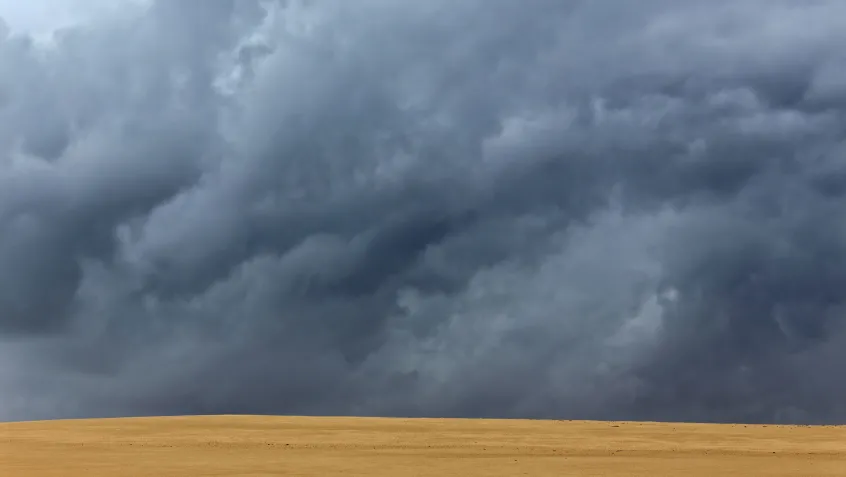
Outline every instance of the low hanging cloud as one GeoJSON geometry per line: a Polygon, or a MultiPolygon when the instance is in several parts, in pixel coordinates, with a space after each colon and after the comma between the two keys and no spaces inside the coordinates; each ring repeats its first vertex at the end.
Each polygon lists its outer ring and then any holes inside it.
{"type": "Polygon", "coordinates": [[[117,9],[95,2],[68,3],[81,13],[45,36],[4,23],[0,55],[0,419],[211,413],[264,413],[581,418],[766,422],[844,422],[846,385],[839,379],[846,348],[846,142],[846,3],[838,1],[668,1],[460,0],[123,1],[117,9]]]}

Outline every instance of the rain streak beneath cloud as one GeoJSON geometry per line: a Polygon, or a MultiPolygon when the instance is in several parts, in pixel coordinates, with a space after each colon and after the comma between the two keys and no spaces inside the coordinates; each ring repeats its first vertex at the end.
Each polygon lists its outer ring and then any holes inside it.
{"type": "Polygon", "coordinates": [[[27,13],[5,6],[0,37],[0,419],[169,414],[247,413],[572,418],[769,422],[846,422],[846,329],[846,1],[730,0],[726,1],[406,0],[173,0],[105,2],[69,1],[60,25],[46,26],[37,7],[27,13]]]}

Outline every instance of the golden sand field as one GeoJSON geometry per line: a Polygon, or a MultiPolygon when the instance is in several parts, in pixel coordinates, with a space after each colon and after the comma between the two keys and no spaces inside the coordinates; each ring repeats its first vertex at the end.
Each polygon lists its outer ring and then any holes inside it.
{"type": "Polygon", "coordinates": [[[279,475],[302,476],[366,475],[373,476],[568,476],[654,476],[658,475],[709,476],[846,476],[846,427],[809,427],[554,421],[344,418],[237,416],[215,416],[26,422],[0,424],[0,477],[52,476],[262,476],[279,475]]]}

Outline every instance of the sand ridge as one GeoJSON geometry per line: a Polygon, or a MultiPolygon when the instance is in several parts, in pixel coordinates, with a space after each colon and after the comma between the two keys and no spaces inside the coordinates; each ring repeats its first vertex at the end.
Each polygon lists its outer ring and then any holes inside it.
{"type": "Polygon", "coordinates": [[[295,475],[300,476],[363,475],[377,476],[536,476],[654,476],[658,475],[817,476],[846,476],[846,426],[774,426],[568,421],[237,416],[172,417],[47,421],[0,424],[0,476],[21,476],[247,476],[295,475]]]}

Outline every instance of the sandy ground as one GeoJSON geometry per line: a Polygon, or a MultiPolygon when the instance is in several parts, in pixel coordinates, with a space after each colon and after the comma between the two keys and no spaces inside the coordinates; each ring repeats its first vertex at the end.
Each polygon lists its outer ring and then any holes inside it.
{"type": "Polygon", "coordinates": [[[215,416],[0,423],[0,475],[12,477],[47,476],[265,476],[276,475],[301,476],[365,475],[372,476],[570,476],[728,476],[846,476],[846,427],[809,427],[550,421],[272,417],[253,416],[215,416]]]}

